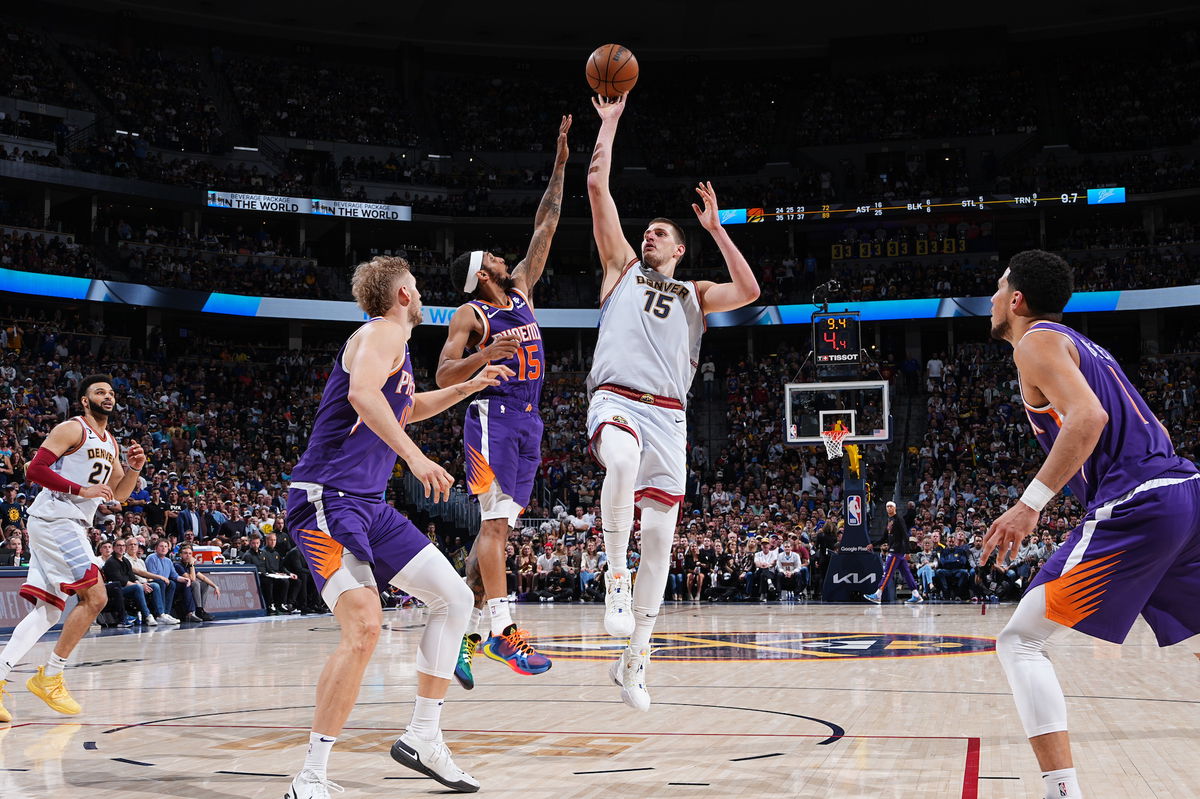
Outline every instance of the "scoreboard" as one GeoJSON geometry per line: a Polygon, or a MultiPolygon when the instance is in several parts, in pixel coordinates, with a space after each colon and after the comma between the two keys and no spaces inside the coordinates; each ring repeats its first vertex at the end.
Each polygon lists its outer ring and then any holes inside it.
{"type": "Polygon", "coordinates": [[[860,326],[859,311],[843,311],[841,312],[817,312],[812,315],[813,354],[817,365],[858,365],[861,360],[860,326]]]}

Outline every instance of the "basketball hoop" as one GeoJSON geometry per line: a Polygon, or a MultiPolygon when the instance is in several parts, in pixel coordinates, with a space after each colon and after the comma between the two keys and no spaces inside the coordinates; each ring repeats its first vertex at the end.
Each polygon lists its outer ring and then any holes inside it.
{"type": "Polygon", "coordinates": [[[824,443],[828,459],[834,459],[842,456],[843,452],[843,441],[850,431],[846,429],[836,428],[834,429],[821,431],[820,435],[824,443]]]}

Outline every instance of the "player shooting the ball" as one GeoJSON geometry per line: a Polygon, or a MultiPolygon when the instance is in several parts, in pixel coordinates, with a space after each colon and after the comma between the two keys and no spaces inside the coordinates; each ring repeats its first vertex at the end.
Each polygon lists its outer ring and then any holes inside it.
{"type": "Polygon", "coordinates": [[[627,94],[614,100],[592,99],[601,123],[587,179],[594,235],[602,265],[601,314],[593,365],[587,383],[591,396],[588,415],[589,450],[606,471],[601,494],[601,512],[607,560],[605,628],[610,635],[631,640],[609,673],[622,690],[622,699],[633,708],[648,710],[650,703],[645,681],[651,634],[665,590],[671,545],[686,478],[686,397],[697,367],[706,314],[738,309],[758,299],[760,289],[750,266],[721,225],[714,188],[706,181],[695,188],[702,204],[691,206],[701,226],[712,236],[729,270],[730,282],[679,281],[674,274],[686,250],[685,232],[675,221],[661,217],[651,220],[641,237],[640,256],[625,238],[609,185],[612,149],[618,122],[625,108],[627,94]],[[627,550],[636,502],[641,509],[641,563],[635,591],[627,565],[627,550]]]}

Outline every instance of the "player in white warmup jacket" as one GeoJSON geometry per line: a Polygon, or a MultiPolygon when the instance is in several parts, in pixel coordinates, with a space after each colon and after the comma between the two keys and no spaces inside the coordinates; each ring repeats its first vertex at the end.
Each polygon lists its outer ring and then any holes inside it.
{"type": "Polygon", "coordinates": [[[597,97],[592,101],[602,121],[587,178],[595,239],[603,269],[599,334],[589,379],[588,437],[591,453],[606,470],[601,495],[601,512],[608,563],[605,626],[610,635],[631,640],[609,674],[622,689],[622,700],[635,709],[648,710],[651,701],[646,686],[650,638],[664,593],[669,567],[669,553],[686,479],[686,397],[697,367],[705,314],[735,310],[756,301],[761,291],[750,267],[721,225],[715,194],[709,182],[695,188],[703,206],[691,204],[698,221],[713,238],[729,269],[730,282],[676,280],[675,271],[687,247],[680,226],[666,218],[652,219],[641,238],[640,256],[625,238],[608,184],[613,144],[625,97],[610,102],[597,97]],[[632,589],[627,564],[627,550],[636,502],[641,511],[641,558],[636,588],[632,589]]]}

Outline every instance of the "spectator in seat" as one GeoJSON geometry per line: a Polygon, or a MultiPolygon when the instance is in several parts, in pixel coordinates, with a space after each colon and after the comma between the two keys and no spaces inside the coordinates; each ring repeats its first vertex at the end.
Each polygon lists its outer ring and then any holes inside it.
{"type": "Polygon", "coordinates": [[[135,536],[129,536],[126,540],[125,557],[129,562],[138,582],[143,585],[148,585],[151,590],[148,594],[148,603],[154,615],[155,620],[161,624],[175,624],[179,621],[166,613],[171,607],[165,603],[165,589],[172,584],[168,578],[151,571],[147,567],[147,563],[141,556],[140,548],[142,548],[135,536]]]}
{"type": "Polygon", "coordinates": [[[803,592],[805,588],[800,579],[800,556],[793,549],[792,540],[784,540],[782,550],[778,555],[776,561],[776,566],[779,575],[781,594],[781,599],[794,599],[797,591],[803,592]]]}
{"type": "Polygon", "coordinates": [[[760,546],[754,560],[755,570],[755,582],[759,601],[767,601],[768,595],[777,593],[778,577],[776,567],[778,554],[769,538],[760,542],[760,546]]]}
{"type": "Polygon", "coordinates": [[[932,591],[936,572],[939,566],[938,554],[934,547],[934,542],[932,536],[927,536],[922,541],[920,550],[913,557],[913,561],[916,566],[917,577],[920,584],[920,589],[923,595],[929,595],[932,591]]]}
{"type": "Polygon", "coordinates": [[[152,614],[147,603],[147,597],[153,590],[148,584],[138,582],[131,563],[126,556],[126,541],[118,540],[112,543],[112,555],[104,563],[102,570],[105,583],[116,588],[123,600],[131,601],[137,609],[141,625],[157,626],[158,622],[152,614]]]}
{"type": "Polygon", "coordinates": [[[966,599],[970,577],[970,553],[965,534],[957,532],[952,546],[947,548],[940,556],[940,563],[935,575],[935,589],[942,598],[966,599]]]}
{"type": "Polygon", "coordinates": [[[281,563],[278,553],[262,547],[262,538],[260,534],[255,533],[250,536],[250,549],[241,555],[244,563],[255,566],[268,615],[277,615],[283,602],[281,597],[285,596],[289,586],[278,579],[268,576],[281,572],[281,563]]]}
{"type": "Polygon", "coordinates": [[[171,615],[177,590],[181,586],[187,588],[186,578],[181,577],[177,572],[174,563],[169,556],[170,546],[169,542],[166,538],[156,541],[154,552],[146,558],[146,571],[163,579],[162,591],[158,592],[159,600],[159,614],[157,618],[160,623],[173,624],[181,623],[179,619],[171,615]]]}
{"type": "Polygon", "coordinates": [[[221,594],[219,586],[210,578],[198,570],[193,550],[190,545],[184,545],[180,547],[177,572],[187,578],[190,591],[185,592],[185,602],[188,613],[186,621],[212,621],[214,617],[204,609],[209,595],[219,598],[221,594]]]}
{"type": "Polygon", "coordinates": [[[0,548],[0,566],[20,566],[28,564],[28,556],[24,553],[22,539],[19,534],[10,534],[5,546],[6,547],[0,548]]]}
{"type": "Polygon", "coordinates": [[[579,576],[579,589],[581,596],[587,594],[588,588],[596,579],[600,571],[600,554],[597,550],[597,543],[595,538],[587,539],[581,558],[579,576]]]}

